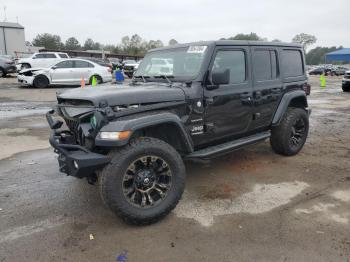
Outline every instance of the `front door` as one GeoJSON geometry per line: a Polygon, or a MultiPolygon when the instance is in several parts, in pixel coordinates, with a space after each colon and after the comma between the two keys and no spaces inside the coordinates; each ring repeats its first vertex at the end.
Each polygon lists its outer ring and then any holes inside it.
{"type": "Polygon", "coordinates": [[[68,61],[64,61],[60,62],[50,69],[51,83],[54,84],[72,84],[75,82],[74,75],[74,61],[70,60],[66,60],[68,61]]]}
{"type": "Polygon", "coordinates": [[[212,90],[204,89],[204,100],[206,107],[205,112],[206,136],[205,138],[207,142],[232,137],[238,137],[249,129],[252,121],[252,87],[249,69],[249,48],[236,46],[234,48],[222,47],[217,48],[214,57],[211,62],[209,73],[208,82],[210,82],[212,72],[221,71],[228,69],[230,72],[230,77],[229,84],[221,85],[216,89],[212,90]]]}

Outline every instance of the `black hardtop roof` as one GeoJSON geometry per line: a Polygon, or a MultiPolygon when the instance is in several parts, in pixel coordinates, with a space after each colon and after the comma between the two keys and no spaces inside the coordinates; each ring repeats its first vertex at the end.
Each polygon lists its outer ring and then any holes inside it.
{"type": "Polygon", "coordinates": [[[235,40],[217,40],[215,41],[203,41],[180,44],[179,44],[163,47],[150,50],[151,52],[154,51],[164,50],[169,49],[199,45],[218,46],[268,46],[289,47],[298,48],[302,48],[302,45],[297,43],[274,42],[260,41],[235,40]]]}

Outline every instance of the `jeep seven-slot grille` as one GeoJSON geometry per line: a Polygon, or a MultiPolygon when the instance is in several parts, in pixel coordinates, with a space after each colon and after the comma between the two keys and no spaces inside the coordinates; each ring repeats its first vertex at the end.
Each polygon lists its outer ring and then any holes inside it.
{"type": "Polygon", "coordinates": [[[65,121],[69,129],[73,134],[74,137],[77,142],[77,143],[81,144],[81,141],[79,133],[79,121],[74,119],[65,119],[65,121]]]}

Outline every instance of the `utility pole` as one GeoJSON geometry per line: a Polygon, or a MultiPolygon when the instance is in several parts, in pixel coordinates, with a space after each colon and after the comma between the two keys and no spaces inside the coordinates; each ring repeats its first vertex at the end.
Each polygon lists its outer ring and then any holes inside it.
{"type": "Polygon", "coordinates": [[[6,10],[6,6],[3,7],[4,11],[4,22],[7,22],[6,10]]]}

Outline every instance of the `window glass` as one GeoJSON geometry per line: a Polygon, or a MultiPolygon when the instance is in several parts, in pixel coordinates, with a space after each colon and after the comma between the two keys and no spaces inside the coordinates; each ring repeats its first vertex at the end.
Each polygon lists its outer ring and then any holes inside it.
{"type": "Polygon", "coordinates": [[[163,60],[159,59],[152,59],[152,63],[155,64],[160,65],[164,65],[167,63],[163,60]]]}
{"type": "Polygon", "coordinates": [[[58,55],[62,58],[67,58],[69,57],[65,54],[60,54],[58,55]]]}
{"type": "Polygon", "coordinates": [[[301,52],[298,50],[283,50],[282,53],[282,65],[285,77],[294,77],[303,75],[304,73],[303,65],[302,56],[301,52]]]}
{"type": "Polygon", "coordinates": [[[215,58],[212,70],[213,72],[218,71],[222,72],[223,71],[227,69],[230,71],[230,84],[241,83],[245,81],[246,79],[246,67],[245,54],[243,51],[237,50],[232,50],[228,51],[218,51],[215,58]]]}
{"type": "Polygon", "coordinates": [[[92,67],[94,66],[90,63],[85,61],[78,60],[75,60],[75,68],[87,68],[92,67]]]}
{"type": "Polygon", "coordinates": [[[45,58],[56,58],[56,55],[54,54],[45,54],[45,58]]]}
{"type": "Polygon", "coordinates": [[[56,68],[73,68],[73,61],[63,61],[61,62],[57,64],[56,63],[56,68]]]}
{"type": "Polygon", "coordinates": [[[39,54],[35,55],[35,58],[45,58],[45,55],[43,54],[39,54]]]}
{"type": "Polygon", "coordinates": [[[254,72],[254,76],[257,81],[266,80],[270,80],[272,75],[271,70],[271,63],[270,54],[269,50],[255,50],[253,56],[254,72]]]}
{"type": "Polygon", "coordinates": [[[272,80],[277,78],[278,76],[278,69],[277,56],[275,51],[271,50],[255,50],[253,54],[254,72],[254,76],[257,81],[272,80]]]}
{"type": "Polygon", "coordinates": [[[207,46],[189,46],[185,47],[177,48],[155,51],[148,53],[142,61],[137,71],[136,76],[148,76],[150,77],[162,75],[171,75],[175,79],[183,80],[188,79],[193,79],[199,74],[201,66],[207,51],[207,46]]]}
{"type": "Polygon", "coordinates": [[[270,51],[271,59],[271,67],[272,79],[276,79],[279,75],[278,63],[276,51],[270,51]]]}

